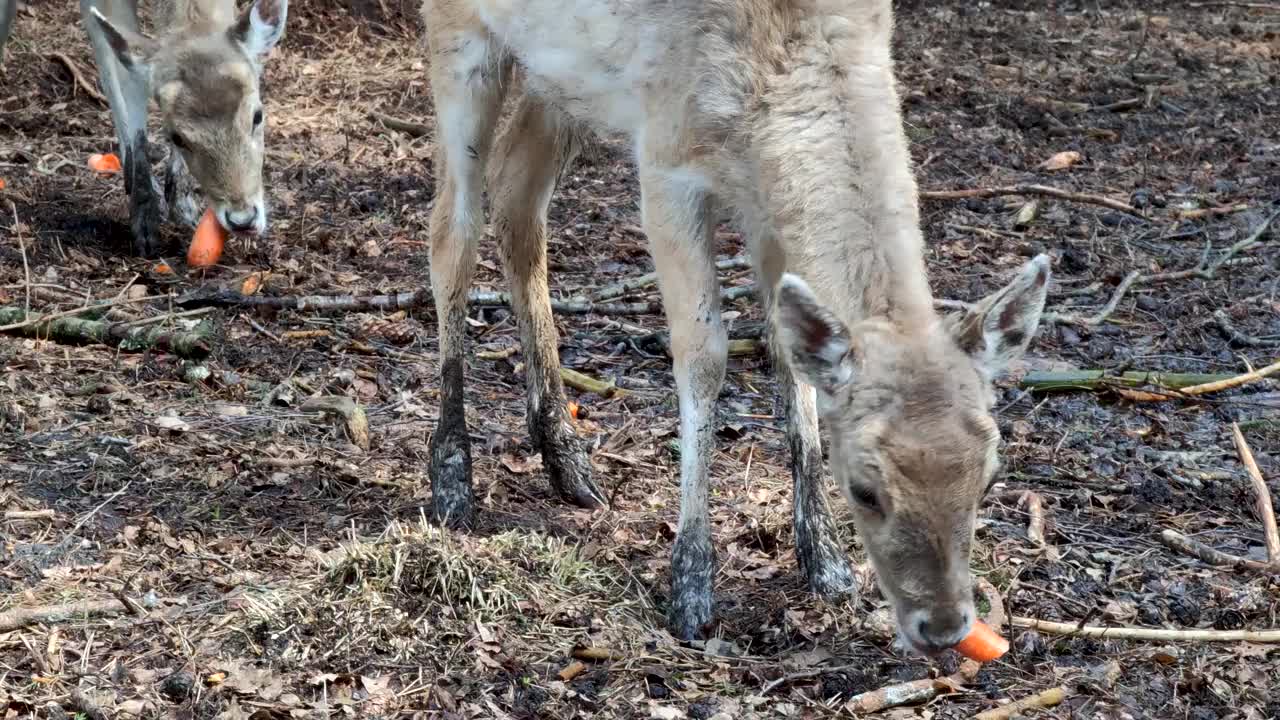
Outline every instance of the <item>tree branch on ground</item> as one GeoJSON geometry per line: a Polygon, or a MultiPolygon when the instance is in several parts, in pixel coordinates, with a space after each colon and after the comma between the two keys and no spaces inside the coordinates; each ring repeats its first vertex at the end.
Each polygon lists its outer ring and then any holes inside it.
{"type": "Polygon", "coordinates": [[[1021,184],[1010,186],[941,191],[921,191],[918,196],[923,200],[955,200],[975,198],[989,198],[1020,195],[1024,196],[1035,195],[1074,202],[1098,205],[1139,218],[1146,219],[1141,212],[1127,203],[1098,195],[1074,192],[1037,184],[1021,184]]]}

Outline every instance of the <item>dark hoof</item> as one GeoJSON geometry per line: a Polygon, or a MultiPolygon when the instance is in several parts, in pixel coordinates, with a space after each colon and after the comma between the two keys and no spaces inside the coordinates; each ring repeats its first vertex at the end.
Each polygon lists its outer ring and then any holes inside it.
{"type": "Polygon", "coordinates": [[[587,455],[575,437],[564,441],[555,449],[544,447],[542,452],[552,487],[564,500],[582,508],[592,510],[601,508],[607,505],[607,499],[592,478],[592,469],[587,455]]]}
{"type": "Polygon", "coordinates": [[[842,557],[828,561],[824,564],[815,568],[811,567],[807,573],[807,581],[812,592],[819,596],[829,600],[838,600],[856,595],[859,590],[859,582],[847,560],[842,557]]]}
{"type": "Polygon", "coordinates": [[[432,438],[429,472],[432,483],[432,520],[446,527],[460,527],[470,520],[474,507],[474,496],[471,480],[471,460],[468,443],[442,439],[437,435],[432,438]]]}
{"type": "Polygon", "coordinates": [[[683,533],[678,537],[673,550],[671,569],[671,602],[668,619],[672,633],[678,638],[688,641],[704,637],[713,619],[712,606],[714,555],[710,542],[709,532],[704,532],[702,537],[695,537],[695,533],[683,533]]]}
{"type": "Polygon", "coordinates": [[[160,231],[162,218],[160,197],[155,191],[149,169],[145,169],[145,176],[140,175],[144,170],[135,168],[136,172],[130,197],[131,228],[133,236],[135,253],[142,258],[154,257],[161,248],[160,231]]]}

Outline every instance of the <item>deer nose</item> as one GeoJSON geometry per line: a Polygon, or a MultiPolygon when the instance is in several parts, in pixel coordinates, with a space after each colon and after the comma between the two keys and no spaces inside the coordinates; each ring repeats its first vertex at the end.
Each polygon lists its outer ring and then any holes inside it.
{"type": "Polygon", "coordinates": [[[913,614],[914,629],[918,638],[932,650],[937,651],[953,647],[966,637],[971,629],[973,620],[973,612],[971,608],[954,607],[918,611],[913,614]]]}
{"type": "Polygon", "coordinates": [[[230,231],[240,233],[250,233],[256,231],[256,223],[258,215],[258,210],[256,206],[250,206],[249,208],[241,210],[228,210],[224,211],[223,216],[226,226],[230,231]]]}

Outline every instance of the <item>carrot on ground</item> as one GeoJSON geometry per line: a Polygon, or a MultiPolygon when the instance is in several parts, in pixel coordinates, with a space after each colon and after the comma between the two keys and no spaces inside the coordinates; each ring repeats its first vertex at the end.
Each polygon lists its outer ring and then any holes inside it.
{"type": "Polygon", "coordinates": [[[119,173],[122,169],[122,165],[118,156],[113,153],[108,153],[104,154],[93,154],[89,156],[87,165],[90,169],[100,173],[108,174],[119,173]]]}
{"type": "Polygon", "coordinates": [[[227,237],[227,233],[218,222],[212,209],[208,209],[204,214],[195,231],[188,253],[188,265],[194,267],[206,267],[215,264],[222,254],[227,237]]]}
{"type": "Polygon", "coordinates": [[[989,662],[1002,656],[1009,650],[1009,642],[984,622],[976,621],[972,630],[967,637],[955,646],[955,650],[969,658],[981,662],[989,662]]]}

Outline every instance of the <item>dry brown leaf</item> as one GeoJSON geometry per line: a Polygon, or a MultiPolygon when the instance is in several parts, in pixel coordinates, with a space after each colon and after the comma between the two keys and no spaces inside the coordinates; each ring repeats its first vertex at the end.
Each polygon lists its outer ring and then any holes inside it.
{"type": "Polygon", "coordinates": [[[1054,171],[1066,169],[1078,163],[1081,159],[1081,153],[1074,151],[1062,151],[1054,154],[1040,165],[1040,170],[1050,171],[1054,171]]]}

